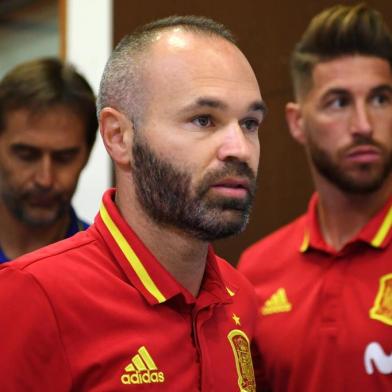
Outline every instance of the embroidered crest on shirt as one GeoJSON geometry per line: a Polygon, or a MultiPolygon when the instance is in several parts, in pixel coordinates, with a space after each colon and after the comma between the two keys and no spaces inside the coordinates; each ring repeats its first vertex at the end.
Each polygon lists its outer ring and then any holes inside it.
{"type": "Polygon", "coordinates": [[[121,377],[121,382],[124,384],[150,384],[163,383],[165,380],[164,373],[158,369],[150,354],[148,352],[145,346],[139,348],[137,355],[133,356],[131,362],[125,368],[125,373],[121,377]]]}
{"type": "Polygon", "coordinates": [[[238,384],[241,392],[256,392],[256,387],[253,366],[250,349],[249,339],[243,331],[236,329],[234,329],[227,335],[234,354],[238,377],[238,384]]]}
{"type": "Polygon", "coordinates": [[[272,294],[270,298],[266,300],[263,306],[260,311],[262,315],[268,315],[278,313],[288,312],[291,311],[292,307],[291,303],[288,300],[286,292],[284,288],[279,288],[276,292],[272,294]]]}
{"type": "Polygon", "coordinates": [[[380,282],[379,289],[373,306],[369,312],[370,318],[377,320],[386,324],[392,326],[392,273],[382,276],[380,282]]]}

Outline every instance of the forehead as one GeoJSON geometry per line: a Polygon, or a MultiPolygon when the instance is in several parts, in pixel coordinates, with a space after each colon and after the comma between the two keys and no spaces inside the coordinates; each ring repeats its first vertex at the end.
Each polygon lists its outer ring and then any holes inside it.
{"type": "Polygon", "coordinates": [[[0,133],[0,143],[18,143],[29,144],[38,148],[54,148],[58,149],[65,148],[85,143],[86,139],[84,121],[68,108],[64,107],[55,107],[38,114],[34,114],[24,109],[14,110],[6,114],[5,128],[0,133]]]}
{"type": "Polygon", "coordinates": [[[197,34],[174,29],[175,30],[160,34],[152,46],[146,62],[144,77],[146,91],[150,100],[160,100],[162,104],[173,103],[179,100],[187,99],[191,100],[196,97],[205,95],[222,97],[229,102],[231,98],[240,96],[244,100],[261,100],[258,84],[253,71],[245,57],[236,46],[222,38],[203,34],[197,34]]]}
{"type": "Polygon", "coordinates": [[[312,74],[312,84],[311,92],[318,92],[322,94],[330,89],[338,88],[354,91],[366,91],[378,86],[392,83],[392,74],[390,64],[385,60],[377,57],[369,56],[353,55],[355,56],[347,56],[319,63],[314,68],[312,74]]]}

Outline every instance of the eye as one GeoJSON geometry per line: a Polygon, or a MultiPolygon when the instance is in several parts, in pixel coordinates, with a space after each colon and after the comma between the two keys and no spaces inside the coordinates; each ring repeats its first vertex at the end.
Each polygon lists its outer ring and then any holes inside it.
{"type": "Polygon", "coordinates": [[[371,102],[374,106],[379,107],[377,106],[382,106],[390,102],[391,102],[391,98],[388,94],[382,93],[378,94],[377,94],[372,97],[371,98],[371,102]]]}
{"type": "Polygon", "coordinates": [[[256,119],[252,118],[249,118],[242,121],[241,126],[248,132],[257,132],[259,128],[260,124],[260,121],[256,119]]]}
{"type": "Polygon", "coordinates": [[[59,151],[55,152],[52,156],[54,161],[60,164],[67,164],[72,162],[75,158],[78,152],[78,150],[76,149],[70,149],[72,150],[59,151]]]}
{"type": "Polygon", "coordinates": [[[201,115],[192,119],[192,123],[199,127],[205,128],[213,125],[212,121],[211,116],[207,115],[201,115]]]}
{"type": "Polygon", "coordinates": [[[335,96],[335,97],[329,100],[328,100],[326,105],[328,108],[335,109],[340,109],[345,107],[348,106],[348,105],[350,101],[348,97],[346,96],[335,96]]]}
{"type": "Polygon", "coordinates": [[[22,161],[29,162],[33,162],[41,158],[41,151],[33,147],[16,145],[11,147],[11,149],[16,158],[17,158],[22,161]]]}

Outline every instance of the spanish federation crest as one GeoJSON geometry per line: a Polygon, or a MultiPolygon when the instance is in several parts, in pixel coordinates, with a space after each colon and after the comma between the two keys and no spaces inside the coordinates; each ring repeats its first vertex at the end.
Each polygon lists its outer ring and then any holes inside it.
{"type": "Polygon", "coordinates": [[[254,375],[253,365],[251,356],[249,340],[245,333],[240,330],[236,329],[229,332],[228,337],[230,343],[234,354],[238,376],[238,383],[240,392],[256,392],[256,387],[254,375]]]}
{"type": "Polygon", "coordinates": [[[381,276],[379,289],[373,306],[370,310],[370,318],[380,321],[388,325],[392,326],[392,273],[382,276],[381,276]]]}

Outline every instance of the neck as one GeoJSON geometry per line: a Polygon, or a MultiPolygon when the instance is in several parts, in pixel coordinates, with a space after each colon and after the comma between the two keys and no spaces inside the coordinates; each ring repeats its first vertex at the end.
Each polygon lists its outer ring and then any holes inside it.
{"type": "Polygon", "coordinates": [[[330,183],[323,179],[319,179],[316,183],[316,188],[319,194],[318,213],[321,231],[326,242],[336,250],[342,249],[350,240],[354,238],[367,223],[383,206],[387,201],[391,194],[392,188],[392,179],[386,181],[382,188],[370,194],[360,195],[350,194],[343,192],[330,183]]]}
{"type": "Polygon", "coordinates": [[[143,242],[159,261],[174,277],[180,284],[196,297],[199,292],[205,269],[207,259],[208,243],[196,239],[178,229],[171,227],[156,224],[146,215],[135,197],[129,191],[129,187],[118,187],[116,194],[116,204],[120,211],[123,217],[143,242]]]}
{"type": "Polygon", "coordinates": [[[67,215],[60,219],[52,225],[47,227],[32,227],[20,221],[12,215],[6,207],[0,202],[0,245],[4,253],[11,260],[16,258],[24,254],[35,250],[52,243],[63,239],[65,235],[70,222],[69,216],[67,215]]]}

